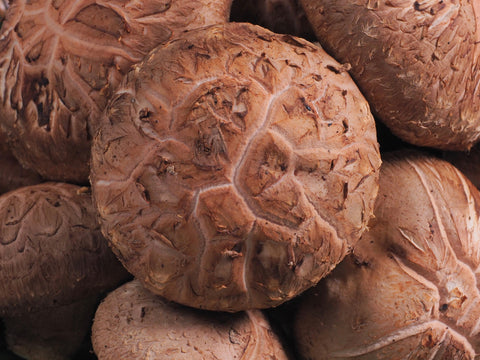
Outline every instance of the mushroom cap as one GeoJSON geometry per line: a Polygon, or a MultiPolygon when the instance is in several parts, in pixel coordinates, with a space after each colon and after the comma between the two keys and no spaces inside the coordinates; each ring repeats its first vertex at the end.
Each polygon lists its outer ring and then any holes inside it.
{"type": "Polygon", "coordinates": [[[369,102],[374,113],[399,137],[412,144],[448,150],[467,150],[480,138],[480,75],[479,47],[480,33],[477,29],[480,13],[480,2],[467,0],[451,1],[415,1],[411,0],[377,1],[349,0],[345,1],[325,0],[300,0],[322,46],[339,61],[351,65],[350,73],[369,102]]]}
{"type": "Polygon", "coordinates": [[[91,183],[103,230],[114,251],[128,270],[153,292],[183,304],[213,310],[234,311],[275,306],[291,298],[316,283],[340,261],[360,236],[371,214],[376,193],[380,161],[374,123],[368,105],[346,72],[318,47],[299,38],[277,34],[250,24],[229,23],[188,32],[181,38],[158,48],[127,74],[124,84],[112,99],[93,145],[91,183]]]}
{"type": "Polygon", "coordinates": [[[380,175],[380,186],[373,219],[351,254],[316,288],[302,299],[295,322],[296,339],[303,356],[310,359],[424,359],[462,360],[477,358],[480,351],[480,293],[477,281],[480,262],[480,225],[479,221],[480,193],[456,168],[447,162],[426,155],[402,153],[390,157],[384,157],[380,175]]]}
{"type": "Polygon", "coordinates": [[[315,35],[306,17],[305,13],[298,0],[233,0],[231,10],[230,21],[243,22],[248,22],[262,26],[276,33],[288,34],[304,38],[308,40],[315,40],[315,35]]]}
{"type": "Polygon", "coordinates": [[[99,228],[90,192],[75,185],[59,183],[44,183],[20,188],[0,196],[0,316],[13,316],[27,312],[70,303],[114,288],[129,276],[111,251],[99,228]]]}
{"type": "Polygon", "coordinates": [[[232,314],[209,312],[186,307],[173,303],[153,294],[144,288],[139,281],[135,280],[122,286],[108,295],[97,309],[92,329],[92,338],[93,348],[99,360],[112,359],[183,359],[213,360],[218,359],[267,359],[286,360],[287,357],[279,341],[262,313],[258,310],[254,310],[232,314]]]}
{"type": "Polygon", "coordinates": [[[480,190],[480,147],[477,145],[471,149],[468,153],[464,152],[444,152],[443,158],[451,163],[456,167],[480,190]]]}
{"type": "Polygon", "coordinates": [[[0,146],[0,194],[25,186],[37,184],[43,181],[41,177],[35,172],[29,169],[25,169],[13,156],[9,150],[0,146]]]}
{"type": "Polygon", "coordinates": [[[37,1],[13,0],[9,8],[0,35],[0,66],[2,93],[0,109],[0,125],[7,134],[14,154],[25,167],[34,169],[46,179],[79,183],[88,183],[91,140],[95,133],[100,115],[108,99],[132,64],[141,60],[145,54],[157,45],[165,42],[187,29],[227,21],[231,0],[153,0],[149,1],[125,0],[71,0],[37,1]]]}

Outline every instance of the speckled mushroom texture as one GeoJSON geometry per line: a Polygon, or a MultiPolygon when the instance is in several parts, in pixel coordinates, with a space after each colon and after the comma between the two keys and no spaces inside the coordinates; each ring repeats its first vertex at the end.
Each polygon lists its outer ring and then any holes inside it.
{"type": "Polygon", "coordinates": [[[231,21],[244,22],[248,22],[265,27],[274,32],[298,36],[310,40],[315,40],[315,35],[306,17],[305,13],[298,0],[233,0],[230,18],[231,21]]]}
{"type": "Polygon", "coordinates": [[[159,44],[168,41],[184,30],[227,21],[231,0],[150,0],[146,1],[132,0],[12,0],[0,33],[0,126],[8,134],[14,155],[27,167],[34,169],[47,179],[88,184],[90,148],[100,115],[108,99],[132,64],[141,60],[145,54],[159,44]]]}
{"type": "Polygon", "coordinates": [[[348,0],[344,1],[324,0],[301,0],[307,15],[321,43],[329,53],[342,63],[349,63],[352,67],[350,72],[377,115],[400,138],[416,145],[434,147],[447,150],[468,150],[480,137],[480,73],[479,69],[480,33],[477,29],[480,13],[480,2],[465,0],[388,0],[348,0]]]}
{"type": "Polygon", "coordinates": [[[111,102],[93,147],[91,182],[103,231],[126,268],[154,292],[186,305],[214,310],[234,311],[278,305],[313,285],[336,265],[358,239],[371,215],[376,194],[380,161],[374,123],[367,104],[346,72],[318,47],[298,38],[276,35],[260,27],[249,24],[228,23],[190,32],[180,39],[157,49],[127,75],[125,82],[111,102]]]}
{"type": "Polygon", "coordinates": [[[127,278],[126,273],[109,248],[100,231],[95,215],[90,193],[84,189],[74,185],[57,183],[45,183],[21,188],[0,196],[0,316],[12,317],[30,311],[35,311],[72,302],[111,289],[127,278]]]}
{"type": "Polygon", "coordinates": [[[297,342],[305,359],[417,359],[458,360],[477,359],[480,353],[480,293],[477,281],[480,267],[480,226],[479,222],[480,192],[454,167],[445,161],[417,154],[397,155],[391,158],[384,157],[380,178],[380,187],[375,209],[375,217],[369,225],[370,230],[364,234],[351,254],[300,303],[295,327],[297,342]]]}
{"type": "Polygon", "coordinates": [[[277,360],[287,360],[286,354],[263,314],[258,309],[234,314],[209,312],[190,308],[169,302],[145,289],[139,281],[135,280],[122,286],[107,296],[97,309],[92,329],[92,338],[93,348],[99,360],[131,359],[136,360],[144,359],[209,360],[223,359],[254,360],[260,359],[277,360]]]}

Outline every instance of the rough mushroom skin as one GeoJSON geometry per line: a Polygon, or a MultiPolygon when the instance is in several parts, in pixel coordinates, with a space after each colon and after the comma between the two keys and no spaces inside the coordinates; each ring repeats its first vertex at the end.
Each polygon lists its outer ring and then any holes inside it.
{"type": "Polygon", "coordinates": [[[37,311],[60,305],[65,305],[77,300],[109,290],[128,278],[128,275],[109,248],[107,242],[101,233],[92,202],[91,193],[84,188],[69,184],[55,183],[44,183],[20,188],[0,196],[0,317],[12,317],[31,311],[37,311]]]}
{"type": "Polygon", "coordinates": [[[132,64],[141,60],[145,54],[156,46],[169,40],[185,30],[227,21],[230,8],[230,0],[154,0],[148,1],[126,0],[52,0],[13,0],[7,12],[0,34],[0,126],[8,136],[13,153],[25,167],[34,169],[45,178],[51,180],[88,184],[90,148],[100,115],[108,99],[132,64]]]}
{"type": "Polygon", "coordinates": [[[209,312],[186,307],[173,303],[153,294],[144,288],[137,279],[122,286],[108,295],[97,309],[92,329],[92,340],[93,348],[99,360],[122,359],[138,360],[143,359],[186,359],[204,360],[225,359],[254,360],[258,359],[287,360],[286,354],[263,314],[259,310],[254,310],[232,314],[209,312]]]}
{"type": "Polygon", "coordinates": [[[367,104],[346,72],[318,47],[298,38],[275,34],[263,28],[249,24],[230,23],[188,32],[183,37],[155,50],[130,72],[109,106],[92,150],[92,188],[103,231],[123,265],[153,292],[183,304],[213,310],[234,311],[275,306],[291,298],[317,282],[341,260],[360,236],[371,214],[376,193],[380,161],[374,123],[367,104]]]}
{"type": "Polygon", "coordinates": [[[460,171],[445,161],[425,155],[404,153],[384,158],[380,176],[380,186],[373,219],[351,254],[317,288],[302,299],[296,318],[295,330],[297,342],[303,356],[308,359],[415,359],[457,360],[476,359],[480,353],[480,293],[477,280],[480,261],[480,226],[479,221],[480,193],[460,171]]]}
{"type": "Polygon", "coordinates": [[[300,0],[322,46],[339,61],[351,65],[350,73],[371,105],[373,111],[397,136],[412,144],[448,150],[467,150],[478,140],[480,135],[480,89],[479,48],[480,33],[477,29],[480,13],[480,2],[467,0],[449,1],[416,1],[412,0],[372,1],[349,0],[345,1],[321,0],[300,0]]]}
{"type": "Polygon", "coordinates": [[[4,149],[0,144],[0,194],[25,186],[37,184],[43,181],[40,175],[29,169],[25,169],[14,157],[8,149],[4,149]]]}
{"type": "Polygon", "coordinates": [[[298,0],[237,0],[232,2],[230,21],[243,22],[248,22],[262,26],[276,33],[288,34],[304,38],[308,40],[315,40],[315,35],[298,0]]]}

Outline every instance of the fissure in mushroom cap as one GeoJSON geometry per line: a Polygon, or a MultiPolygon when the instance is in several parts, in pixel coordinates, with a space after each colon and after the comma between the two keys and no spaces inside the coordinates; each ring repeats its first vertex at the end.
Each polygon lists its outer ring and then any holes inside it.
{"type": "Polygon", "coordinates": [[[442,359],[473,359],[480,351],[479,333],[480,329],[480,292],[477,282],[477,274],[480,263],[480,249],[478,241],[480,234],[479,212],[480,206],[480,193],[457,169],[445,161],[416,153],[401,153],[391,157],[384,157],[380,177],[380,187],[374,213],[375,217],[369,225],[370,230],[364,234],[350,255],[300,304],[296,327],[296,337],[303,355],[312,359],[349,358],[391,358],[442,359]]]}
{"type": "Polygon", "coordinates": [[[128,359],[145,359],[151,357],[157,359],[197,359],[201,360],[218,359],[288,359],[281,345],[261,311],[253,311],[231,314],[202,311],[177,305],[153,294],[144,288],[137,279],[122,286],[108,295],[98,308],[92,328],[92,340],[94,351],[100,360],[117,358],[128,359]]]}
{"type": "Polygon", "coordinates": [[[96,1],[76,0],[35,1],[18,0],[12,1],[0,34],[1,88],[0,125],[8,135],[15,156],[25,165],[34,169],[46,179],[86,184],[88,180],[91,139],[95,133],[100,115],[110,97],[131,65],[141,60],[145,54],[159,44],[166,42],[185,30],[227,21],[230,4],[230,0],[199,0],[191,1],[167,0],[139,1],[124,0],[96,1]]]}
{"type": "Polygon", "coordinates": [[[368,105],[344,69],[318,47],[298,38],[276,34],[251,24],[230,23],[188,32],[183,37],[157,48],[127,74],[124,84],[112,99],[92,150],[92,187],[104,234],[108,237],[114,250],[126,267],[152,291],[183,304],[214,310],[234,311],[274,306],[291,298],[314,284],[331,270],[345,255],[361,234],[371,214],[376,193],[380,161],[374,123],[368,105]]]}
{"type": "Polygon", "coordinates": [[[128,274],[114,256],[100,232],[92,202],[90,193],[75,185],[56,183],[46,183],[20,188],[0,196],[0,315],[12,317],[25,312],[39,310],[58,305],[70,303],[115,287],[122,281],[128,278],[128,274]]]}
{"type": "Polygon", "coordinates": [[[350,72],[372,107],[372,111],[400,138],[415,145],[433,147],[448,150],[467,150],[480,138],[479,59],[480,48],[479,44],[480,34],[478,30],[479,1],[402,1],[362,1],[300,0],[322,46],[339,61],[351,64],[352,68],[350,72]]]}

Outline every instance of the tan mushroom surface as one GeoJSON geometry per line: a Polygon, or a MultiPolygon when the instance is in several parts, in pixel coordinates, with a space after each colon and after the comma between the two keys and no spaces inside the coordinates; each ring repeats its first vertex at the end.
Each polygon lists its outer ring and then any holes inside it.
{"type": "Polygon", "coordinates": [[[155,50],[130,72],[108,108],[92,150],[92,188],[104,235],[109,239],[113,249],[128,270],[153,292],[183,304],[213,310],[234,311],[275,306],[297,295],[326,275],[346,254],[362,233],[371,214],[376,193],[380,161],[374,123],[368,105],[346,72],[318,47],[298,38],[277,34],[250,24],[229,23],[188,32],[183,37],[155,50]]]}
{"type": "Polygon", "coordinates": [[[322,46],[341,63],[351,64],[351,74],[372,107],[372,111],[400,138],[415,145],[432,147],[448,150],[467,150],[480,138],[480,73],[479,69],[480,33],[478,29],[480,12],[480,2],[467,0],[449,1],[420,1],[408,0],[374,1],[348,0],[344,1],[328,0],[300,0],[322,46]]]}
{"type": "Polygon", "coordinates": [[[173,303],[153,294],[144,288],[137,279],[122,286],[108,295],[97,309],[92,329],[92,338],[93,348],[99,360],[120,359],[159,359],[186,359],[210,360],[219,359],[232,359],[255,360],[259,359],[278,360],[286,360],[287,357],[278,338],[272,330],[265,317],[260,311],[254,310],[232,314],[210,312],[186,307],[173,303]]]}
{"type": "Polygon", "coordinates": [[[95,133],[99,118],[109,98],[131,65],[141,60],[145,54],[157,45],[166,42],[185,30],[227,21],[230,7],[230,0],[154,0],[148,1],[126,0],[52,0],[14,0],[7,11],[6,18],[0,31],[0,126],[7,135],[14,154],[25,167],[34,169],[46,179],[79,183],[88,183],[91,140],[95,133]]]}
{"type": "Polygon", "coordinates": [[[98,296],[103,292],[111,290],[130,277],[111,251],[99,228],[90,193],[87,189],[75,185],[59,183],[44,183],[16,189],[0,196],[0,317],[5,318],[7,341],[10,348],[28,359],[66,359],[72,353],[45,356],[51,347],[56,347],[48,342],[60,337],[60,351],[74,351],[86,334],[91,318],[81,319],[81,314],[92,315],[98,296]],[[74,318],[75,324],[84,323],[83,333],[75,344],[69,350],[62,333],[72,330],[79,332],[69,324],[60,331],[57,324],[68,318],[74,318]],[[67,315],[69,310],[56,310],[80,301],[80,309],[74,310],[74,315],[67,315]],[[54,334],[48,333],[49,323],[48,319],[52,319],[56,329],[54,334]],[[27,347],[34,346],[45,351],[32,354],[27,347]],[[26,351],[16,348],[15,344],[27,345],[26,351]],[[66,315],[56,316],[48,313],[57,311],[66,315]],[[40,339],[48,339],[43,344],[40,339]],[[28,338],[31,333],[36,335],[28,338]]]}
{"type": "Polygon", "coordinates": [[[380,188],[374,211],[375,217],[353,251],[332,273],[301,301],[296,319],[295,329],[297,342],[303,357],[310,359],[411,359],[462,360],[479,358],[480,350],[480,293],[477,280],[480,266],[480,225],[479,221],[480,193],[457,169],[447,162],[427,155],[405,153],[383,158],[380,176],[380,188]]]}

